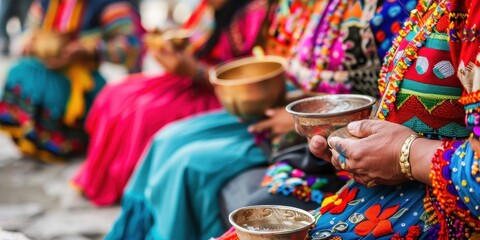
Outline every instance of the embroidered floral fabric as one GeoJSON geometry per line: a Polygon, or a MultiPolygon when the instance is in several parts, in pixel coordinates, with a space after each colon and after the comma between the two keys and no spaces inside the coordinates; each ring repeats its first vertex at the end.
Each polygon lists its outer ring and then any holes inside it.
{"type": "MultiPolygon", "coordinates": [[[[286,162],[279,162],[272,165],[268,168],[262,181],[262,186],[267,188],[268,192],[272,194],[281,194],[285,196],[292,196],[306,202],[314,202],[320,204],[324,198],[334,194],[323,189],[325,185],[329,184],[329,179],[323,176],[316,176],[307,174],[299,168],[295,168],[286,162]]],[[[349,178],[346,172],[338,172],[336,175],[338,179],[334,179],[335,181],[346,182],[349,178]]]]}

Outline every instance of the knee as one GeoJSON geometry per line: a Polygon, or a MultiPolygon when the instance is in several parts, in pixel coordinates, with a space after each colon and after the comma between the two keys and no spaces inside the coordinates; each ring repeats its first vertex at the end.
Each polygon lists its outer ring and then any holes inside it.
{"type": "Polygon", "coordinates": [[[183,121],[177,121],[166,125],[155,134],[153,140],[154,143],[161,142],[181,142],[188,141],[190,132],[189,132],[187,126],[186,128],[182,122],[183,121]]]}

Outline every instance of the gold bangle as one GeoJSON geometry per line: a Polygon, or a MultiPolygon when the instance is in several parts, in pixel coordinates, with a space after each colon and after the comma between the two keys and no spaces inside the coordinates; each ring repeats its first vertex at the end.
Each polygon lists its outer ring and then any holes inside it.
{"type": "Polygon", "coordinates": [[[407,178],[411,180],[415,180],[412,173],[411,169],[411,165],[409,161],[410,153],[411,146],[414,140],[421,137],[422,136],[415,134],[411,134],[405,141],[401,149],[401,155],[399,160],[400,168],[401,166],[401,171],[407,178]]]}

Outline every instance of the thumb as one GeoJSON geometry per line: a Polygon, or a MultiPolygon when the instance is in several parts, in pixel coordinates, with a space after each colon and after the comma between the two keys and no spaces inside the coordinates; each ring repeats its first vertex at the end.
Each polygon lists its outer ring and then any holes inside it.
{"type": "Polygon", "coordinates": [[[359,121],[355,121],[348,124],[347,129],[350,134],[358,138],[363,138],[368,136],[371,135],[377,131],[377,121],[379,120],[363,120],[359,121]]]}
{"type": "Polygon", "coordinates": [[[330,161],[331,153],[327,148],[328,148],[327,142],[325,138],[321,136],[317,135],[314,135],[309,141],[309,149],[312,154],[317,157],[327,161],[330,161]]]}
{"type": "Polygon", "coordinates": [[[265,114],[267,117],[271,117],[275,115],[275,109],[267,109],[265,110],[265,114]]]}

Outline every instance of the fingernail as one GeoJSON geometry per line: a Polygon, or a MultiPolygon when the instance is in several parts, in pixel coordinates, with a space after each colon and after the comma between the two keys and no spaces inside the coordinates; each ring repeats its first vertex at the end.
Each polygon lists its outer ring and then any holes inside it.
{"type": "Polygon", "coordinates": [[[249,133],[253,133],[254,132],[254,128],[251,126],[247,128],[247,130],[249,133]]]}

